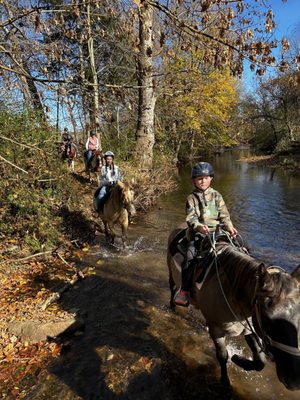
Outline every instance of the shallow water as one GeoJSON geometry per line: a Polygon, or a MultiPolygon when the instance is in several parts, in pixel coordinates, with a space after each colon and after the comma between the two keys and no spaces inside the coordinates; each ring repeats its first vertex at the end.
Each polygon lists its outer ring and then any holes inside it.
{"type": "MultiPolygon", "coordinates": [[[[191,309],[180,309],[173,313],[168,308],[169,295],[166,262],[166,246],[169,232],[184,220],[184,208],[186,195],[192,190],[189,177],[191,169],[187,167],[179,173],[180,184],[178,190],[162,197],[157,207],[130,226],[129,237],[130,245],[126,251],[121,250],[120,242],[114,247],[108,247],[101,235],[89,254],[78,263],[82,266],[91,266],[95,268],[95,274],[86,278],[81,285],[66,293],[61,302],[61,308],[76,311],[86,322],[85,334],[72,339],[59,359],[54,362],[44,380],[39,379],[28,399],[148,399],[198,399],[276,400],[281,399],[293,400],[299,398],[299,392],[288,392],[278,380],[273,365],[269,362],[262,372],[244,372],[229,361],[229,370],[233,391],[228,394],[219,384],[219,370],[212,343],[207,332],[200,322],[196,311],[191,309]]],[[[268,263],[280,265],[291,271],[299,262],[300,247],[299,234],[300,211],[299,200],[300,179],[282,171],[276,171],[274,175],[270,169],[235,162],[242,152],[229,152],[210,161],[214,164],[216,172],[213,187],[221,192],[229,209],[234,223],[254,254],[268,263]]],[[[230,354],[247,354],[242,338],[230,341],[229,348],[230,354]]]]}

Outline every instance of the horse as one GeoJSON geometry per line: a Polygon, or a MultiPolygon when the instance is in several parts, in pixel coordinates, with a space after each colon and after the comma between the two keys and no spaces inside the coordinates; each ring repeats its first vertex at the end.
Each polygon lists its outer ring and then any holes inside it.
{"type": "Polygon", "coordinates": [[[96,150],[94,152],[93,150],[93,155],[89,163],[87,163],[86,157],[84,157],[85,171],[88,176],[89,181],[92,182],[91,174],[92,175],[93,174],[98,185],[99,187],[100,183],[100,176],[99,176],[101,165],[102,167],[102,151],[96,150]]]}
{"type": "Polygon", "coordinates": [[[134,216],[136,211],[133,203],[134,201],[134,193],[131,187],[128,183],[117,181],[117,183],[111,187],[110,193],[108,198],[103,207],[104,208],[99,211],[99,215],[103,222],[104,223],[105,235],[109,243],[114,244],[116,234],[114,229],[117,224],[121,226],[123,247],[126,248],[127,242],[127,232],[130,218],[134,216]]]}
{"type": "Polygon", "coordinates": [[[72,175],[75,171],[75,159],[77,155],[77,151],[76,147],[74,143],[66,143],[68,144],[62,143],[61,147],[62,151],[62,160],[67,160],[68,162],[70,173],[72,173],[72,175]]]}
{"type": "MultiPolygon", "coordinates": [[[[191,304],[202,312],[206,322],[210,336],[215,346],[217,359],[220,365],[221,373],[221,383],[230,388],[230,382],[227,371],[228,354],[225,341],[227,337],[243,335],[252,352],[252,359],[247,359],[236,355],[232,355],[232,361],[245,370],[263,370],[268,355],[275,363],[277,375],[279,379],[288,390],[300,390],[300,352],[299,348],[300,338],[299,328],[300,324],[300,265],[290,274],[279,267],[267,268],[265,264],[246,254],[236,249],[232,244],[222,242],[214,245],[213,250],[214,255],[213,260],[205,272],[204,280],[200,283],[195,280],[196,274],[191,292],[191,304]]],[[[178,257],[172,252],[178,236],[182,229],[176,229],[170,234],[169,239],[167,260],[169,271],[169,285],[171,293],[170,304],[171,308],[175,309],[174,298],[175,293],[181,284],[181,270],[178,257]]]]}

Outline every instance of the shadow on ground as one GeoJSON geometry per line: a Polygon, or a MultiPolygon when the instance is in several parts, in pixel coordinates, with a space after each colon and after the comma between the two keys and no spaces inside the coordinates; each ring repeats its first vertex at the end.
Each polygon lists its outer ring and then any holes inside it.
{"type": "MultiPolygon", "coordinates": [[[[85,320],[85,333],[66,340],[60,358],[55,360],[49,369],[49,374],[45,380],[40,380],[27,399],[50,399],[119,400],[128,399],[132,400],[165,399],[175,400],[190,399],[234,399],[233,393],[225,393],[223,388],[218,383],[218,370],[216,362],[188,365],[173,352],[160,336],[159,331],[162,327],[157,326],[151,317],[152,304],[139,289],[112,277],[107,279],[94,275],[83,280],[81,284],[65,294],[60,303],[62,309],[75,312],[77,316],[85,320]]],[[[169,323],[174,322],[172,313],[168,312],[169,323]]],[[[161,319],[166,311],[156,309],[155,313],[162,312],[161,319]]]]}
{"type": "MultiPolygon", "coordinates": [[[[98,228],[98,230],[103,230],[99,220],[95,219],[93,220],[87,216],[85,216],[83,212],[78,210],[72,211],[65,207],[61,209],[61,216],[63,220],[63,224],[70,237],[70,240],[78,241],[79,243],[83,243],[94,244],[96,241],[95,232],[98,228]]],[[[89,213],[91,213],[92,204],[89,209],[89,213]]]]}

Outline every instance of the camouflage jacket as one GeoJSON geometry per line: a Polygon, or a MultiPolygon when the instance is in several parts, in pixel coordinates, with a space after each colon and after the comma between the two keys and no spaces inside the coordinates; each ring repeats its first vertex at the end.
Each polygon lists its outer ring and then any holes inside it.
{"type": "Polygon", "coordinates": [[[221,223],[225,225],[225,229],[230,229],[234,226],[231,221],[230,216],[222,196],[219,192],[210,187],[203,191],[196,188],[187,198],[186,205],[186,221],[189,228],[188,237],[191,237],[193,231],[195,232],[200,225],[207,225],[211,232],[215,230],[217,225],[221,223]]]}

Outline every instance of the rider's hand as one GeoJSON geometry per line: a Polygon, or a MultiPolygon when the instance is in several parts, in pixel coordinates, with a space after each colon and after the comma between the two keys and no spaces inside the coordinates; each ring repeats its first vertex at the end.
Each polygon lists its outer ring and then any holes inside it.
{"type": "Polygon", "coordinates": [[[237,228],[236,230],[233,226],[231,229],[228,229],[229,234],[234,238],[236,237],[238,233],[237,228]]]}
{"type": "Polygon", "coordinates": [[[209,234],[209,229],[207,225],[202,225],[197,227],[197,232],[199,232],[205,235],[209,234]]]}

